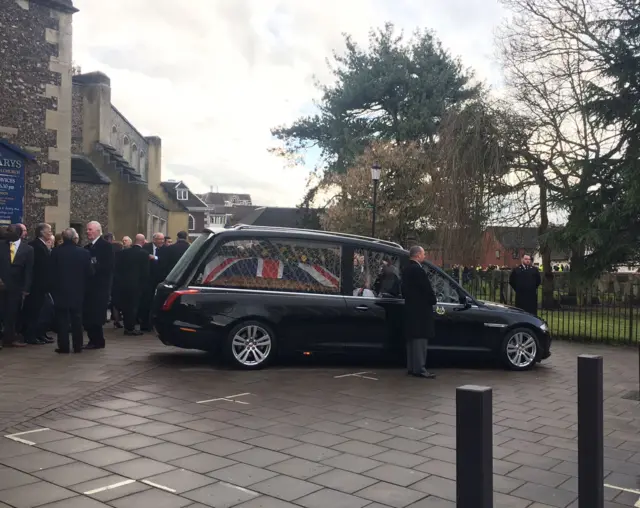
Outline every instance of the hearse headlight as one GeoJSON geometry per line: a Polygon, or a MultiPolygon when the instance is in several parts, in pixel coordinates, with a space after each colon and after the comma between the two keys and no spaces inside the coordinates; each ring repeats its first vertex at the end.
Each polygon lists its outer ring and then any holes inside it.
{"type": "Polygon", "coordinates": [[[549,330],[549,328],[546,322],[542,322],[541,326],[540,324],[540,329],[544,332],[548,332],[549,330]]]}

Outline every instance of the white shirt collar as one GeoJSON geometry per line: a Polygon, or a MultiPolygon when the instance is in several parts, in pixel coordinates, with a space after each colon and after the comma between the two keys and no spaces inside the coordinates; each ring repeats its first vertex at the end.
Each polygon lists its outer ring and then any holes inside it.
{"type": "Polygon", "coordinates": [[[91,245],[95,245],[95,244],[98,240],[100,237],[99,235],[98,237],[94,239],[91,243],[93,244],[91,245]]]}
{"type": "Polygon", "coordinates": [[[21,243],[21,239],[20,238],[12,243],[14,244],[16,250],[16,252],[19,247],[21,243]]]}

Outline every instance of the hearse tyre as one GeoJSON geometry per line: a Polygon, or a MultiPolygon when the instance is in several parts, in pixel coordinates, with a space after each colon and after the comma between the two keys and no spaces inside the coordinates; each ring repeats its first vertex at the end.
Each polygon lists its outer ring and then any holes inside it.
{"type": "Polygon", "coordinates": [[[225,341],[224,352],[225,357],[228,363],[234,367],[245,370],[256,370],[261,369],[267,366],[276,354],[276,343],[275,334],[272,328],[264,322],[256,320],[245,320],[234,326],[230,331],[225,341]]]}
{"type": "Polygon", "coordinates": [[[508,369],[516,371],[523,371],[532,369],[540,360],[540,341],[537,335],[532,329],[524,327],[519,327],[508,331],[502,343],[500,352],[501,360],[508,369]]]}

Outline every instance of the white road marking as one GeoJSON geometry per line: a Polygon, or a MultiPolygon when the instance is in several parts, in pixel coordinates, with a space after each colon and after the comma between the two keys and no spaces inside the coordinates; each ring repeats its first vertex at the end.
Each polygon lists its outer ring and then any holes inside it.
{"type": "Polygon", "coordinates": [[[195,402],[198,404],[220,401],[232,402],[235,403],[248,405],[249,403],[244,401],[234,400],[239,397],[250,395],[252,394],[248,393],[249,392],[245,393],[238,394],[222,397],[211,399],[199,401],[195,402]]]}
{"type": "Polygon", "coordinates": [[[336,376],[333,377],[337,379],[348,377],[357,377],[365,379],[374,380],[380,380],[377,378],[364,375],[367,374],[376,374],[372,372],[364,371],[366,372],[361,372],[336,376]]]}
{"type": "MultiPolygon", "coordinates": [[[[640,490],[627,488],[620,487],[608,484],[603,485],[607,488],[614,489],[630,493],[635,494],[640,496],[640,490]]],[[[640,498],[639,498],[634,505],[634,508],[640,508],[640,498]]]]}
{"type": "Polygon", "coordinates": [[[4,436],[16,442],[18,442],[26,445],[33,446],[37,443],[30,441],[15,437],[9,436],[4,436]]]}
{"type": "Polygon", "coordinates": [[[12,440],[26,445],[33,446],[36,444],[35,442],[20,438],[19,436],[28,435],[29,434],[41,432],[51,430],[48,428],[40,428],[42,429],[37,429],[29,431],[22,432],[9,435],[5,435],[4,437],[12,440]]]}
{"type": "Polygon", "coordinates": [[[148,480],[142,480],[142,483],[144,483],[148,485],[171,493],[175,493],[178,492],[174,489],[158,484],[152,482],[148,480]]]}
{"type": "Polygon", "coordinates": [[[236,489],[244,493],[255,496],[258,496],[258,493],[245,488],[234,485],[229,483],[223,482],[221,480],[220,484],[236,489]]]}
{"type": "Polygon", "coordinates": [[[84,495],[92,495],[109,490],[111,490],[117,488],[134,483],[137,481],[135,480],[130,479],[128,480],[123,481],[103,487],[84,492],[84,495]]]}
{"type": "Polygon", "coordinates": [[[12,437],[19,436],[46,431],[51,430],[48,428],[41,428],[39,429],[38,429],[22,432],[9,435],[5,436],[6,437],[12,437]]]}

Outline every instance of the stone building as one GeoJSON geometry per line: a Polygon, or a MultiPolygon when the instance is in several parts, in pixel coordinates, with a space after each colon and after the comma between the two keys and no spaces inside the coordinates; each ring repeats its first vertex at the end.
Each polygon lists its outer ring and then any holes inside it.
{"type": "Polygon", "coordinates": [[[51,223],[58,231],[68,225],[70,212],[72,76],[72,16],[75,11],[72,0],[0,0],[0,137],[35,156],[35,160],[28,163],[20,178],[24,178],[25,197],[22,219],[31,232],[38,222],[45,221],[51,223]]]}
{"type": "MultiPolygon", "coordinates": [[[[71,223],[81,225],[88,220],[98,220],[106,231],[112,232],[118,238],[149,232],[149,209],[162,208],[150,193],[155,182],[160,180],[161,164],[161,140],[157,137],[144,137],[111,102],[111,86],[109,77],[99,71],[73,76],[73,118],[72,141],[73,163],[71,202],[71,223]]],[[[160,222],[157,230],[162,230],[160,222]]],[[[154,212],[161,216],[162,212],[154,212]]]]}

